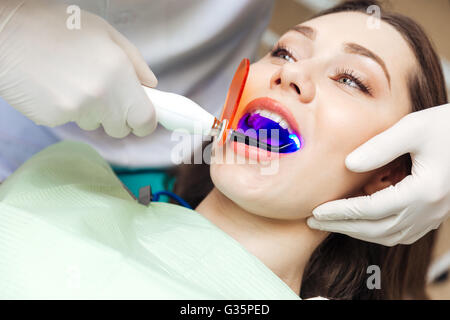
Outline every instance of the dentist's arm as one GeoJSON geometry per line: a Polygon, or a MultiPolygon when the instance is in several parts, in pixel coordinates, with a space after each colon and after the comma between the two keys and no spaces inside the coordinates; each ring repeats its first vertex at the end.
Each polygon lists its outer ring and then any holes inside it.
{"type": "Polygon", "coordinates": [[[349,155],[346,160],[346,167],[355,172],[363,172],[373,170],[390,162],[402,154],[410,153],[412,160],[412,173],[396,185],[375,193],[369,196],[338,200],[326,203],[314,209],[313,216],[308,221],[308,225],[312,228],[345,234],[358,239],[390,246],[398,244],[411,244],[433,229],[437,228],[450,214],[450,103],[407,115],[391,128],[371,139],[349,155]]]}
{"type": "Polygon", "coordinates": [[[74,121],[83,129],[92,130],[102,125],[108,135],[119,138],[131,133],[140,136],[148,135],[156,126],[153,106],[139,83],[154,87],[158,81],[135,46],[103,19],[82,9],[79,16],[76,11],[68,10],[68,6],[52,0],[1,0],[0,7],[0,96],[16,109],[39,125],[55,126],[74,121]],[[76,28],[78,15],[80,18],[80,29],[76,28]]]}

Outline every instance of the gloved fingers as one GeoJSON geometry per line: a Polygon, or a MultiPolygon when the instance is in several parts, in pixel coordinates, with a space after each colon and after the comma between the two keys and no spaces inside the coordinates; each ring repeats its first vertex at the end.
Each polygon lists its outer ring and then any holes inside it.
{"type": "Polygon", "coordinates": [[[137,48],[127,39],[123,35],[108,24],[109,33],[112,39],[124,52],[127,55],[133,66],[137,76],[142,84],[151,87],[156,87],[158,81],[154,74],[149,67],[141,54],[137,48]]]}
{"type": "MultiPolygon", "coordinates": [[[[359,232],[341,231],[338,230],[342,229],[337,226],[331,227],[327,225],[323,225],[319,228],[316,228],[315,221],[311,221],[315,218],[309,218],[307,222],[310,227],[321,230],[339,233],[344,234],[353,238],[373,243],[376,243],[387,246],[393,246],[399,244],[405,235],[405,231],[400,231],[389,234],[382,236],[373,236],[373,234],[367,233],[367,230],[360,230],[359,232]],[[334,228],[337,231],[329,231],[334,228]]],[[[342,223],[346,223],[349,221],[342,221],[342,223]]]]}
{"type": "Polygon", "coordinates": [[[144,136],[149,134],[155,129],[157,124],[155,111],[152,103],[145,92],[138,79],[131,64],[124,64],[122,67],[110,89],[111,94],[106,96],[105,102],[107,107],[106,110],[107,115],[103,117],[102,123],[107,134],[117,138],[121,138],[132,132],[138,136],[144,136]]]}
{"type": "Polygon", "coordinates": [[[417,228],[413,225],[406,228],[404,228],[390,235],[383,237],[379,239],[374,238],[370,238],[364,241],[375,242],[387,246],[392,246],[400,244],[409,245],[415,242],[420,239],[426,234],[432,230],[437,228],[439,225],[435,226],[431,226],[421,231],[416,232],[417,228]]]}
{"type": "Polygon", "coordinates": [[[401,244],[401,242],[408,230],[402,230],[404,231],[399,231],[381,238],[374,238],[360,239],[368,242],[377,243],[386,246],[391,247],[396,245],[401,244]]]}
{"type": "Polygon", "coordinates": [[[325,221],[328,220],[346,220],[357,219],[376,220],[392,214],[392,210],[387,211],[383,210],[384,203],[376,203],[377,199],[372,196],[363,196],[346,199],[341,199],[325,203],[315,208],[312,213],[317,220],[325,221]]]}
{"type": "Polygon", "coordinates": [[[142,137],[147,135],[154,131],[157,125],[156,114],[153,105],[145,93],[143,89],[139,87],[139,89],[134,98],[135,98],[132,104],[128,110],[127,117],[127,122],[128,126],[136,136],[142,137]]]}
{"type": "Polygon", "coordinates": [[[118,138],[118,139],[126,137],[131,131],[132,130],[125,125],[118,125],[115,123],[108,121],[104,121],[102,124],[103,127],[105,132],[110,136],[114,138],[118,138]]]}
{"type": "Polygon", "coordinates": [[[97,129],[100,125],[100,123],[94,119],[92,118],[91,120],[87,119],[79,121],[77,121],[78,126],[82,129],[87,131],[91,131],[97,129]]]}
{"type": "Polygon", "coordinates": [[[348,169],[355,172],[364,172],[373,170],[387,164],[403,154],[415,151],[418,142],[416,137],[421,134],[417,132],[419,126],[415,118],[408,116],[406,116],[390,128],[374,137],[362,145],[347,156],[345,162],[348,169]],[[414,132],[414,138],[411,137],[411,132],[414,132]]]}
{"type": "Polygon", "coordinates": [[[398,216],[393,216],[375,221],[371,220],[349,220],[327,221],[320,221],[312,217],[308,218],[307,223],[309,227],[315,229],[323,231],[345,234],[355,238],[367,241],[380,243],[379,239],[388,237],[401,231],[402,227],[398,222],[398,216]]]}
{"type": "MultiPolygon", "coordinates": [[[[126,114],[123,113],[123,109],[120,105],[120,107],[113,108],[115,107],[109,107],[106,112],[103,116],[102,122],[101,122],[105,132],[110,136],[116,138],[122,138],[126,136],[131,132],[131,128],[128,127],[126,120],[126,114]]],[[[121,103],[120,101],[117,101],[116,104],[121,103]]]]}
{"type": "MultiPolygon", "coordinates": [[[[97,129],[100,126],[99,117],[97,114],[95,114],[98,109],[99,108],[85,108],[85,110],[81,111],[79,115],[78,116],[78,120],[75,121],[81,129],[89,131],[97,129]]],[[[91,102],[94,103],[96,102],[91,102]]]]}
{"type": "Polygon", "coordinates": [[[439,224],[437,224],[429,227],[422,231],[414,234],[412,235],[408,235],[406,238],[402,239],[401,240],[399,243],[407,245],[411,244],[415,242],[420,239],[429,232],[436,229],[441,225],[439,224]]]}
{"type": "Polygon", "coordinates": [[[406,177],[394,186],[390,186],[371,195],[331,201],[323,204],[315,208],[312,213],[317,220],[335,220],[354,219],[377,220],[401,213],[406,209],[412,200],[415,193],[415,188],[416,180],[412,175],[406,177]]]}

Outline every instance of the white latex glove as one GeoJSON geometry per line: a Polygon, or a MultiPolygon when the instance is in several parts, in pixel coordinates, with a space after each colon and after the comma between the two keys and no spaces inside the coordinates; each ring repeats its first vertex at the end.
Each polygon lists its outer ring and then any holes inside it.
{"type": "Polygon", "coordinates": [[[314,217],[308,218],[308,225],[312,228],[345,234],[358,239],[390,246],[398,244],[411,244],[433,229],[437,228],[449,215],[450,211],[450,104],[444,105],[409,114],[388,130],[376,136],[351,153],[346,159],[346,167],[355,172],[363,172],[373,170],[386,164],[403,154],[410,153],[412,160],[412,173],[397,184],[368,196],[332,201],[321,205],[313,210],[314,217]]]}
{"type": "Polygon", "coordinates": [[[157,81],[154,75],[135,46],[103,19],[86,11],[81,11],[81,28],[70,30],[66,23],[72,13],[67,13],[68,6],[51,0],[0,0],[0,95],[11,105],[39,125],[55,126],[74,121],[83,129],[92,130],[102,125],[109,136],[120,138],[132,132],[139,136],[148,135],[157,125],[153,106],[140,85],[156,86],[157,81]]]}

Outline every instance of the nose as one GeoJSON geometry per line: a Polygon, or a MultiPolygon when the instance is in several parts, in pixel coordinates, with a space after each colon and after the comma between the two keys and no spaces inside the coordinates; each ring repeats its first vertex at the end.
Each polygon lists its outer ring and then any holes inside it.
{"type": "Polygon", "coordinates": [[[295,63],[286,63],[278,69],[273,75],[270,80],[270,85],[271,89],[279,88],[283,90],[287,91],[295,95],[303,103],[308,103],[312,101],[314,97],[315,93],[315,87],[311,79],[310,74],[311,70],[307,71],[305,66],[304,68],[299,61],[295,63]]]}

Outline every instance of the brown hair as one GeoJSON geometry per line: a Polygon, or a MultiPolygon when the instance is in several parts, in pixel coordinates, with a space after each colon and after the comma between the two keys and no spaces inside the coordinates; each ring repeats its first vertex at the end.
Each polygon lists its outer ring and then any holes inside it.
{"type": "MultiPolygon", "coordinates": [[[[322,296],[334,299],[402,299],[409,298],[422,299],[426,298],[425,287],[427,273],[436,231],[432,231],[413,244],[388,247],[359,240],[341,234],[333,233],[328,236],[313,253],[305,269],[300,294],[302,298],[322,296]],[[378,265],[381,270],[381,289],[368,289],[366,282],[369,275],[366,268],[371,265],[378,265]]],[[[430,41],[421,27],[411,19],[400,14],[381,11],[381,20],[390,24],[403,36],[416,56],[418,68],[407,80],[413,112],[447,103],[444,78],[438,57],[430,41]]],[[[209,173],[209,166],[205,165],[180,165],[171,173],[177,177],[174,190],[194,207],[210,192],[213,186],[209,173]]],[[[353,11],[365,13],[369,5],[377,5],[381,8],[377,1],[347,1],[320,13],[316,17],[338,12],[353,11]]],[[[407,165],[409,173],[411,168],[411,160],[409,155],[404,155],[407,165]]]]}

